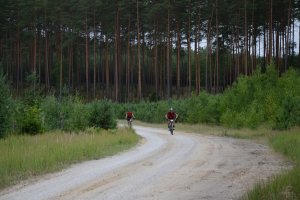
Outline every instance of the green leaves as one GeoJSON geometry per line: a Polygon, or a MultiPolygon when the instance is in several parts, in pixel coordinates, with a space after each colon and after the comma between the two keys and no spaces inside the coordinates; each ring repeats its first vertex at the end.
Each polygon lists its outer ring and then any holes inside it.
{"type": "Polygon", "coordinates": [[[7,133],[12,124],[12,100],[10,94],[9,87],[6,81],[6,77],[3,73],[1,69],[0,71],[0,138],[4,137],[7,133]]]}
{"type": "Polygon", "coordinates": [[[277,72],[273,66],[268,66],[266,72],[262,73],[259,69],[251,76],[242,76],[234,83],[232,87],[227,89],[223,94],[215,95],[209,94],[205,92],[201,92],[199,96],[193,96],[189,98],[180,100],[173,100],[170,104],[166,101],[161,101],[153,103],[147,102],[142,102],[138,104],[133,104],[137,119],[150,122],[164,122],[164,116],[171,104],[179,114],[179,118],[180,122],[191,123],[207,123],[220,124],[231,127],[239,128],[244,127],[255,128],[265,123],[277,129],[287,129],[295,126],[300,125],[300,77],[298,72],[292,69],[288,71],[280,77],[277,74],[277,72]]]}
{"type": "Polygon", "coordinates": [[[108,101],[104,100],[105,101],[96,101],[92,103],[91,104],[89,110],[90,108],[89,121],[89,126],[97,127],[107,129],[112,129],[116,128],[117,124],[112,105],[112,103],[108,101]]]}

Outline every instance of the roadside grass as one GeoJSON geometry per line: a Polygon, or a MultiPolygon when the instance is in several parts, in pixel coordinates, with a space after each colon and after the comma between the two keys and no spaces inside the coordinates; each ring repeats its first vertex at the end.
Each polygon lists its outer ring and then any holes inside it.
{"type": "Polygon", "coordinates": [[[59,131],[56,131],[34,136],[22,135],[12,135],[0,141],[0,150],[1,154],[0,159],[0,189],[17,183],[30,177],[60,170],[72,164],[87,160],[98,159],[115,154],[116,153],[128,149],[136,144],[139,140],[139,136],[135,134],[132,129],[124,128],[112,131],[100,130],[89,128],[85,132],[73,133],[67,133],[59,131]]]}
{"type": "Polygon", "coordinates": [[[276,151],[284,155],[292,161],[295,165],[293,169],[280,175],[275,177],[270,181],[266,182],[262,182],[256,185],[249,193],[245,195],[242,199],[249,200],[270,200],[268,199],[277,200],[296,200],[300,199],[300,128],[295,128],[289,131],[275,132],[269,137],[270,144],[274,149],[276,151]]]}

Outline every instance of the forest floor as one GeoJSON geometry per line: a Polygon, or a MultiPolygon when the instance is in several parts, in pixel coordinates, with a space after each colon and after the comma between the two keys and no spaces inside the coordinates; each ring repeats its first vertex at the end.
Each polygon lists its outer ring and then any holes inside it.
{"type": "Polygon", "coordinates": [[[60,172],[41,176],[6,189],[0,192],[0,200],[9,199],[38,199],[58,199],[62,200],[75,199],[107,199],[111,200],[130,199],[203,199],[238,199],[257,183],[289,169],[293,166],[281,156],[275,153],[264,143],[252,140],[197,134],[176,130],[174,135],[170,135],[166,129],[134,125],[137,134],[142,137],[140,144],[132,149],[104,159],[90,161],[74,165],[60,172]]]}

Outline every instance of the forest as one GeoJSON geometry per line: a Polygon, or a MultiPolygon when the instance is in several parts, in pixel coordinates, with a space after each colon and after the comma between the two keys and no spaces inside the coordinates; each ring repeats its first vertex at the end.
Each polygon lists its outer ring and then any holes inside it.
{"type": "Polygon", "coordinates": [[[103,0],[25,0],[4,0],[0,7],[0,68],[6,75],[16,97],[22,97],[28,87],[33,88],[44,94],[53,94],[58,97],[65,95],[79,94],[89,101],[96,99],[110,99],[116,102],[127,102],[144,100],[154,101],[162,99],[189,97],[193,94],[199,94],[203,91],[214,94],[222,92],[236,81],[240,75],[248,76],[258,69],[264,72],[269,64],[274,65],[279,76],[292,66],[299,70],[300,62],[300,37],[295,36],[298,30],[299,35],[300,0],[199,0],[117,0],[113,1],[103,0]]]}
{"type": "Polygon", "coordinates": [[[300,55],[300,0],[62,0],[1,0],[0,6],[0,190],[30,177],[55,171],[74,163],[109,156],[134,146],[139,142],[140,138],[131,128],[117,128],[127,111],[134,111],[135,118],[134,125],[146,122],[166,128],[165,114],[171,106],[179,115],[176,126],[176,135],[181,133],[180,127],[196,128],[195,133],[219,132],[223,136],[255,139],[267,143],[293,163],[294,167],[288,172],[278,176],[266,183],[262,182],[248,194],[246,199],[299,199],[300,195],[300,55]]]}

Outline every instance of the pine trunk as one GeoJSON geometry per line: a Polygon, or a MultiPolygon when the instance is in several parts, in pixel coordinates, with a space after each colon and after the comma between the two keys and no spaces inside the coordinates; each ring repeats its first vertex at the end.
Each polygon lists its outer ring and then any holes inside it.
{"type": "Polygon", "coordinates": [[[169,99],[171,97],[170,94],[170,27],[169,23],[170,17],[170,2],[169,0],[168,11],[167,28],[167,40],[166,57],[166,63],[167,75],[166,73],[167,79],[167,98],[169,99]]]}
{"type": "Polygon", "coordinates": [[[180,58],[181,42],[181,36],[179,28],[179,23],[177,20],[177,60],[176,64],[177,72],[177,96],[179,96],[180,86],[180,80],[181,82],[180,77],[180,58]]]}
{"type": "Polygon", "coordinates": [[[88,22],[87,17],[86,15],[85,26],[85,35],[86,33],[85,42],[85,72],[86,78],[85,76],[86,80],[86,97],[88,100],[89,96],[89,39],[88,26],[88,22]]]}
{"type": "Polygon", "coordinates": [[[119,67],[118,58],[119,48],[119,9],[118,4],[116,9],[115,24],[115,36],[114,47],[114,51],[115,69],[114,67],[115,71],[114,77],[115,85],[115,101],[118,102],[119,100],[119,67]]]}
{"type": "Polygon", "coordinates": [[[138,52],[138,56],[137,54],[138,58],[138,99],[140,100],[142,99],[141,82],[141,69],[140,52],[140,37],[139,20],[139,3],[138,1],[140,0],[137,0],[137,40],[138,52]]]}

